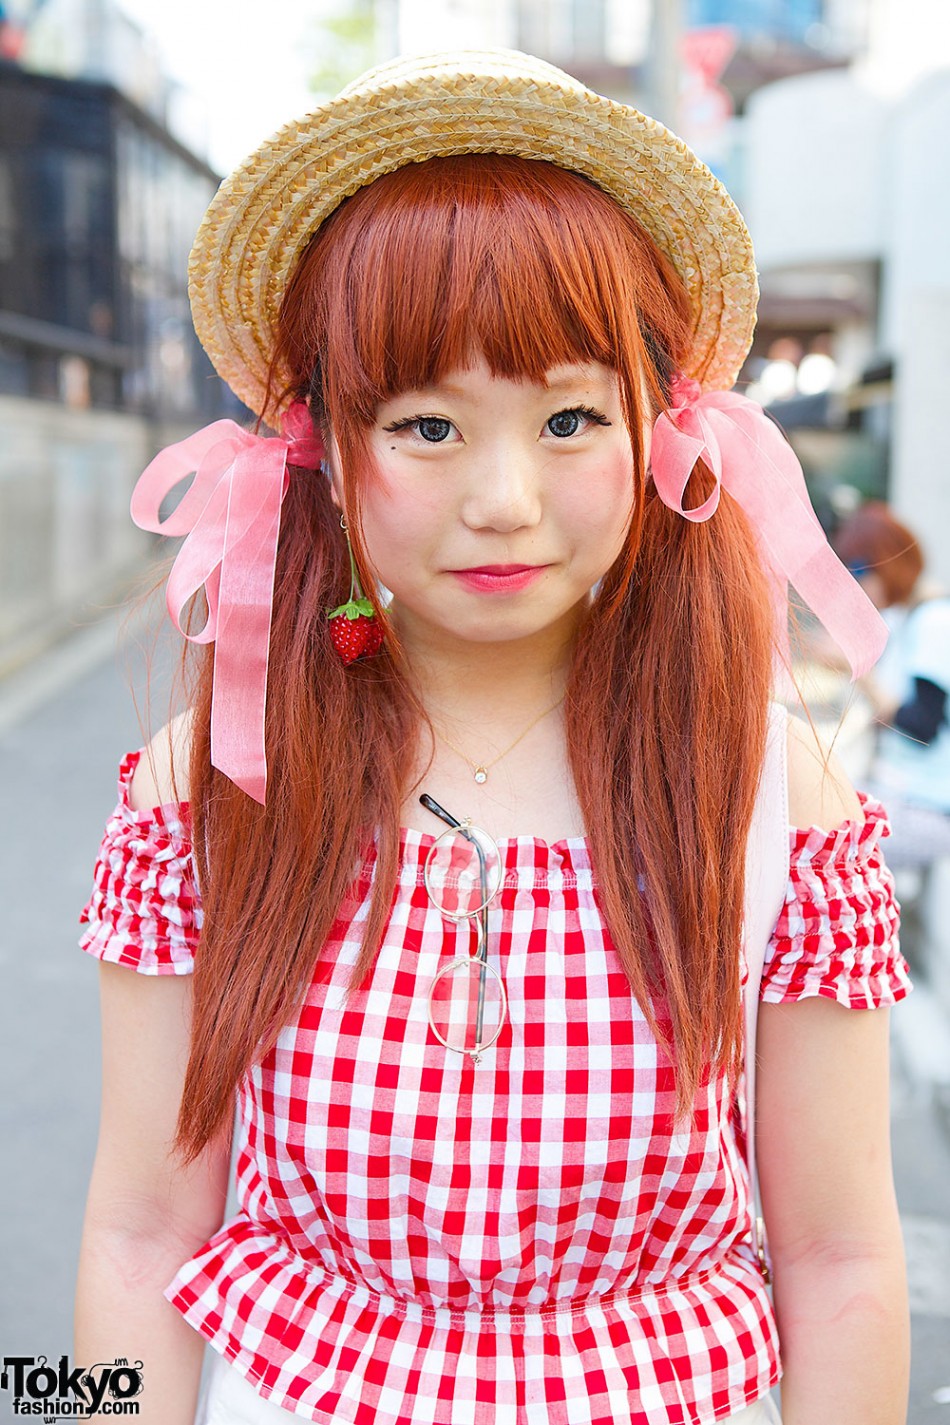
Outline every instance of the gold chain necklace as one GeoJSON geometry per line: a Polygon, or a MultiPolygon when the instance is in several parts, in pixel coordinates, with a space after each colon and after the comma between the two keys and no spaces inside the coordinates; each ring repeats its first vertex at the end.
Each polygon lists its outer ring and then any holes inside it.
{"type": "Polygon", "coordinates": [[[509,747],[490,762],[483,764],[475,764],[442,733],[439,734],[448,747],[465,760],[472,769],[475,782],[482,785],[487,781],[489,770],[510,753],[535,725],[561,705],[565,699],[566,693],[553,705],[539,714],[509,747]]]}

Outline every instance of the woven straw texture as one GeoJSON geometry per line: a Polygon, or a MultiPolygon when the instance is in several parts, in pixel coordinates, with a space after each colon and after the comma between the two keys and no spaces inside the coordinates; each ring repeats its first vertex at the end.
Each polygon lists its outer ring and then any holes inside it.
{"type": "Polygon", "coordinates": [[[550,64],[513,50],[457,51],[395,60],[367,72],[325,105],[280,129],[223,182],[198,230],[189,265],[189,289],[196,332],[218,372],[253,411],[262,412],[274,324],[284,287],[305,245],[324,219],[347,197],[384,174],[411,162],[465,152],[498,152],[549,161],[588,176],[630,211],[671,259],[687,287],[694,314],[693,346],[686,371],[707,390],[732,387],[752,340],[758,291],[753,251],[746,225],[724,187],[677,136],[641,112],[596,94],[550,64]]]}

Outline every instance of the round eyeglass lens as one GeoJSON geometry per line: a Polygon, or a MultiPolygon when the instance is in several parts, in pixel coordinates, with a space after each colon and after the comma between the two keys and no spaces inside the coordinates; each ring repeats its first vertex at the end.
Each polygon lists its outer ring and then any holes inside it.
{"type": "Polygon", "coordinates": [[[476,1055],[493,1044],[503,1027],[506,1009],[506,998],[502,982],[496,971],[483,960],[459,958],[446,965],[436,976],[429,991],[429,1009],[432,1028],[442,1043],[451,1049],[476,1055]]]}
{"type": "Polygon", "coordinates": [[[460,920],[477,913],[493,899],[501,883],[502,873],[500,853],[493,839],[475,827],[469,827],[465,836],[459,831],[449,830],[438,838],[429,852],[425,865],[425,882],[432,900],[447,917],[460,920]]]}

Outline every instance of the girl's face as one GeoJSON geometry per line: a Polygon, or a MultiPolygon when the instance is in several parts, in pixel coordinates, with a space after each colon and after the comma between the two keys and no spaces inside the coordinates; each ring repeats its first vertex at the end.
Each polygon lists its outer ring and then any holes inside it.
{"type": "MultiPolygon", "coordinates": [[[[380,405],[369,441],[380,479],[366,484],[362,508],[365,543],[376,577],[393,595],[391,614],[406,645],[447,638],[485,644],[524,640],[560,625],[567,638],[597,583],[620,554],[633,512],[633,457],[621,412],[618,381],[612,369],[596,363],[558,367],[548,373],[549,387],[495,377],[482,361],[475,368],[451,372],[437,387],[405,393],[380,405]]],[[[340,484],[334,474],[335,503],[340,503],[340,484]]],[[[331,441],[331,465],[337,470],[336,450],[331,441]]]]}

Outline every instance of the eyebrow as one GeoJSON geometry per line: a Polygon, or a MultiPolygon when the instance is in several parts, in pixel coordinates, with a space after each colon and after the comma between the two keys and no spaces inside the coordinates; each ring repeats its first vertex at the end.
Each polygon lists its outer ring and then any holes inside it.
{"type": "Polygon", "coordinates": [[[416,388],[418,392],[423,394],[430,391],[462,398],[466,394],[463,389],[450,382],[434,382],[429,385],[416,388]]]}
{"type": "Polygon", "coordinates": [[[572,373],[567,373],[549,382],[548,389],[552,390],[559,390],[570,387],[582,382],[597,383],[604,379],[602,373],[596,372],[586,374],[578,370],[572,373]]]}

